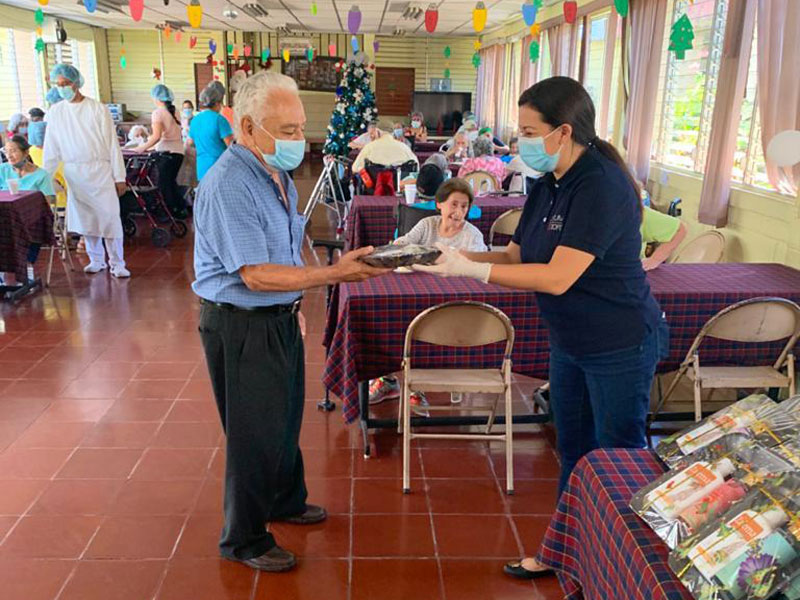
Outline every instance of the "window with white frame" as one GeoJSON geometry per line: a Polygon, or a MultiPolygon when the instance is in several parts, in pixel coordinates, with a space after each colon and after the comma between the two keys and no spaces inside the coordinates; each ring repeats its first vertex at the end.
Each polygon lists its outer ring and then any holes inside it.
{"type": "Polygon", "coordinates": [[[589,33],[587,51],[587,56],[585,60],[586,69],[583,83],[594,103],[597,116],[596,127],[599,137],[610,139],[614,129],[615,114],[617,107],[616,103],[620,72],[619,65],[621,49],[621,27],[618,15],[609,9],[605,9],[587,16],[589,33]]]}

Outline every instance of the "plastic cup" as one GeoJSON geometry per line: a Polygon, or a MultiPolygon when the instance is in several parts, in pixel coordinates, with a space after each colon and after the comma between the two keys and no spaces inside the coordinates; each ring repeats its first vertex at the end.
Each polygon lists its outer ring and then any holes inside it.
{"type": "Polygon", "coordinates": [[[405,200],[407,204],[414,204],[416,199],[417,192],[417,188],[415,184],[409,184],[404,187],[405,200]]]}
{"type": "Polygon", "coordinates": [[[9,191],[13,194],[17,194],[19,191],[19,179],[9,178],[7,181],[9,191]]]}

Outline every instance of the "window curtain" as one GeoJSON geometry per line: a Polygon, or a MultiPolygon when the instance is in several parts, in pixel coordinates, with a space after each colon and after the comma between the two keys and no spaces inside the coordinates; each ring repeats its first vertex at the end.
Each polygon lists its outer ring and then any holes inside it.
{"type": "MultiPolygon", "coordinates": [[[[520,94],[538,81],[539,65],[539,61],[534,63],[530,61],[530,46],[537,38],[529,36],[523,39],[522,54],[521,58],[522,62],[520,85],[519,90],[520,94]]],[[[543,34],[540,34],[538,39],[540,44],[544,43],[543,34]]],[[[541,56],[541,47],[540,54],[541,56]]]]}
{"type": "MultiPolygon", "coordinates": [[[[758,0],[757,12],[758,109],[761,125],[762,144],[765,156],[768,143],[778,133],[785,130],[800,130],[800,0],[758,0]]],[[[778,167],[766,159],[767,176],[771,184],[784,193],[797,194],[800,183],[800,165],[783,168],[778,167]]]]}
{"type": "Polygon", "coordinates": [[[562,23],[547,29],[553,76],[562,76],[575,77],[577,65],[578,43],[578,28],[577,23],[572,24],[562,23]]]}
{"type": "Polygon", "coordinates": [[[698,219],[702,223],[722,228],[727,224],[731,177],[735,150],[737,141],[742,102],[745,94],[756,14],[756,4],[749,0],[731,0],[729,6],[710,132],[709,145],[704,173],[698,219]]]}
{"type": "Polygon", "coordinates": [[[503,77],[505,65],[505,45],[497,44],[479,52],[482,60],[479,68],[477,86],[479,92],[476,102],[476,115],[482,124],[494,128],[502,112],[503,86],[503,77]]]}
{"type": "Polygon", "coordinates": [[[624,140],[627,151],[627,161],[636,179],[646,182],[649,171],[655,112],[657,100],[658,84],[667,8],[667,0],[629,0],[629,10],[630,48],[623,47],[623,61],[627,55],[629,78],[627,87],[629,91],[625,113],[625,127],[624,140]]]}

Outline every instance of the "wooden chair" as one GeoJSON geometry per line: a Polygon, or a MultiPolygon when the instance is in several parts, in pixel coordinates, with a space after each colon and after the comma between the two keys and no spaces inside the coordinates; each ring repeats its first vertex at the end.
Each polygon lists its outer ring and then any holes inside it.
{"type": "Polygon", "coordinates": [[[698,422],[702,416],[702,390],[722,388],[736,389],[749,388],[788,388],[791,396],[796,394],[795,358],[792,351],[800,336],[800,306],[788,299],[761,297],[741,301],[720,311],[708,321],[697,335],[666,392],[659,401],[651,417],[651,423],[675,389],[682,377],[686,376],[693,382],[695,418],[698,422]],[[774,364],[768,366],[729,367],[725,366],[701,366],[700,347],[706,337],[743,343],[757,343],[772,342],[789,338],[774,364]],[[781,371],[786,367],[786,375],[781,371]]]}
{"type": "Polygon", "coordinates": [[[474,171],[464,176],[463,179],[469,183],[472,188],[474,193],[476,196],[489,194],[495,192],[499,187],[494,177],[491,173],[484,171],[474,171]]]}
{"type": "Polygon", "coordinates": [[[489,248],[493,251],[501,251],[505,249],[505,246],[499,246],[495,247],[494,242],[494,238],[495,234],[507,235],[512,236],[516,230],[522,215],[522,208],[513,208],[505,212],[495,219],[490,229],[489,236],[489,248]]]}
{"type": "MultiPolygon", "coordinates": [[[[412,439],[452,439],[505,441],[507,493],[514,494],[513,471],[512,400],[511,377],[511,356],[514,340],[514,329],[509,318],[501,311],[485,303],[468,301],[456,301],[438,305],[425,310],[415,317],[406,331],[402,365],[404,379],[401,394],[399,427],[403,435],[403,492],[410,493],[410,443],[412,439]],[[442,434],[416,433],[411,429],[411,409],[409,399],[411,390],[422,392],[458,392],[496,394],[493,406],[458,406],[458,411],[489,412],[485,433],[442,434]],[[503,359],[499,368],[469,369],[413,369],[411,352],[413,341],[443,346],[465,348],[505,342],[503,359]],[[505,399],[505,428],[502,434],[491,434],[500,396],[505,399]]],[[[445,406],[429,406],[430,411],[452,410],[452,405],[445,406]]]]}
{"type": "Polygon", "coordinates": [[[670,258],[669,263],[719,263],[722,259],[725,247],[725,237],[718,231],[714,230],[710,230],[698,236],[686,244],[670,258]]]}

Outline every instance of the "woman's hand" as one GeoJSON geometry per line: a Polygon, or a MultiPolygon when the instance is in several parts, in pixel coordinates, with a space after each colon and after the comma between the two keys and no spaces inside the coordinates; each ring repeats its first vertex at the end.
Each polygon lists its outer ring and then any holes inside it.
{"type": "Polygon", "coordinates": [[[440,243],[435,244],[443,252],[434,265],[412,265],[413,270],[437,275],[445,277],[470,277],[488,283],[491,272],[492,263],[480,263],[472,261],[465,256],[459,251],[446,246],[440,243]]]}
{"type": "Polygon", "coordinates": [[[645,271],[650,271],[655,269],[662,264],[663,260],[659,260],[658,258],[654,258],[651,254],[651,256],[642,259],[642,266],[645,271]]]}

